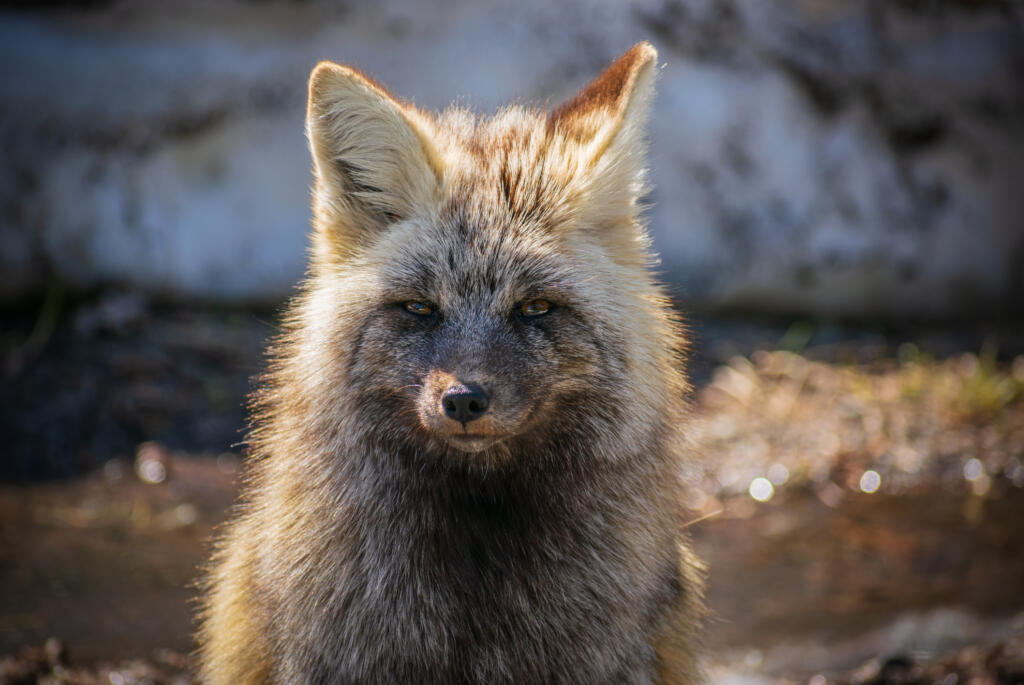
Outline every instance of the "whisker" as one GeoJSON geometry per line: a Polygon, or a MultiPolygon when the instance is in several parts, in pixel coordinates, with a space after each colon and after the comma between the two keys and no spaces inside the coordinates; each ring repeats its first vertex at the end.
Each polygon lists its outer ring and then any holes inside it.
{"type": "Polygon", "coordinates": [[[724,507],[719,509],[711,512],[702,516],[696,518],[682,525],[684,529],[701,522],[706,520],[717,516],[723,513],[724,507]]]}

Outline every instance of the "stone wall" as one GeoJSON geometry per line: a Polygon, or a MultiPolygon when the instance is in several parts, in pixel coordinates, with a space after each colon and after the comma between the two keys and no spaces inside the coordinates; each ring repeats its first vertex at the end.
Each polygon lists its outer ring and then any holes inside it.
{"type": "Polygon", "coordinates": [[[307,2],[135,2],[73,3],[58,10],[5,10],[0,18],[0,140],[6,157],[0,172],[0,300],[13,301],[57,278],[79,289],[117,283],[165,297],[274,302],[287,296],[302,273],[308,223],[309,162],[302,133],[305,79],[317,59],[356,64],[419,105],[438,109],[453,101],[488,112],[509,99],[552,104],[566,97],[636,40],[652,40],[664,62],[651,127],[654,190],[649,216],[664,275],[689,308],[821,316],[948,317],[1021,311],[1024,275],[1024,7],[1020,2],[895,0],[488,0],[307,2]]]}

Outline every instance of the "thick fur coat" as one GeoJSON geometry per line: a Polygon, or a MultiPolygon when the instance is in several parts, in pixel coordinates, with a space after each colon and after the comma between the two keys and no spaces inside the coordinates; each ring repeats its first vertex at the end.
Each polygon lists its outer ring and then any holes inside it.
{"type": "Polygon", "coordinates": [[[309,275],[272,352],[272,366],[256,398],[244,497],[215,554],[205,593],[201,632],[201,678],[207,683],[697,683],[702,586],[700,568],[681,540],[680,477],[685,448],[684,338],[650,267],[652,256],[639,214],[645,186],[644,124],[656,74],[656,51],[639,43],[566,104],[548,112],[512,106],[487,119],[456,108],[434,115],[400,102],[360,72],[325,61],[310,76],[307,124],[315,174],[313,247],[309,275]]]}

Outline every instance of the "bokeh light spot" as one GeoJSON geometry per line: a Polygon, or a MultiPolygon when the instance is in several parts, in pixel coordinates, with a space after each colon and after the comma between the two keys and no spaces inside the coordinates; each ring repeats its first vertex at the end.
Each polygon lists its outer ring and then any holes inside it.
{"type": "Polygon", "coordinates": [[[156,459],[144,459],[137,462],[136,470],[139,478],[145,482],[153,484],[162,483],[166,478],[166,469],[163,463],[156,459]]]}
{"type": "Polygon", "coordinates": [[[763,477],[757,477],[750,482],[749,493],[752,498],[760,502],[766,502],[772,498],[774,494],[774,487],[771,481],[763,477]]]}
{"type": "Polygon", "coordinates": [[[860,490],[865,493],[870,494],[877,492],[880,487],[881,481],[880,475],[875,470],[866,470],[862,475],[860,479],[859,486],[860,490]]]}
{"type": "Polygon", "coordinates": [[[978,458],[972,458],[966,462],[963,468],[963,474],[965,479],[969,481],[974,481],[978,479],[983,475],[985,470],[983,465],[978,458]]]}
{"type": "Polygon", "coordinates": [[[768,469],[766,474],[769,481],[775,486],[779,486],[785,483],[789,478],[790,473],[787,467],[780,463],[773,463],[768,469]]]}

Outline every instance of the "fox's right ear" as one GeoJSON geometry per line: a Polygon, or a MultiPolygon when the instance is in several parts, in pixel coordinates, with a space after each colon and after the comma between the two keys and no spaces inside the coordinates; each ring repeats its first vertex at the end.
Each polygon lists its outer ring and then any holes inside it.
{"type": "Polygon", "coordinates": [[[326,221],[329,227],[344,234],[336,238],[359,244],[389,224],[407,217],[436,198],[443,174],[441,159],[431,142],[430,121],[417,110],[395,100],[382,87],[353,69],[329,62],[321,62],[312,72],[309,84],[306,125],[316,178],[315,201],[318,221],[326,221]]]}

